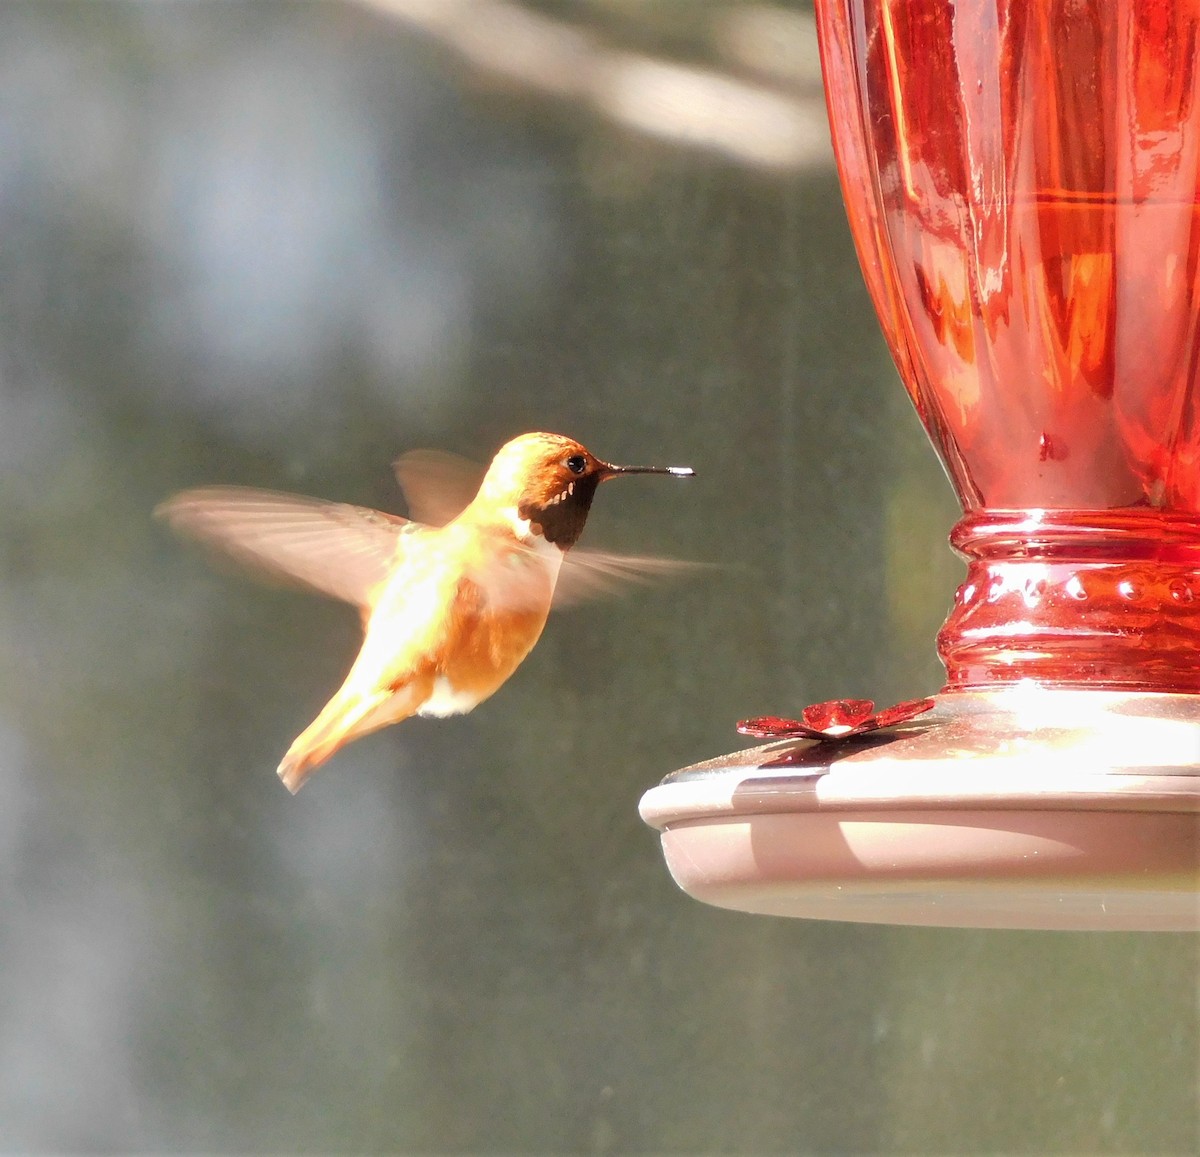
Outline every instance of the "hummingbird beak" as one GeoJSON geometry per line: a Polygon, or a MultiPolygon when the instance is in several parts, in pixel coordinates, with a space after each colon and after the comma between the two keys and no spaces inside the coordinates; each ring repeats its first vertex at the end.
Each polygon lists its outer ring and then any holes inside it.
{"type": "Polygon", "coordinates": [[[625,466],[601,463],[600,480],[603,481],[616,476],[628,474],[654,474],[678,477],[691,477],[695,475],[695,471],[690,467],[672,466],[668,467],[646,466],[625,466]]]}

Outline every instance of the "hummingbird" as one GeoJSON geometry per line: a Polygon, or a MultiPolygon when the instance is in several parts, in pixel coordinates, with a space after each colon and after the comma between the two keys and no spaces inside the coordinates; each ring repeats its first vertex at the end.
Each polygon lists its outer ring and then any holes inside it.
{"type": "Polygon", "coordinates": [[[277,768],[281,781],[294,794],[317,768],[347,743],[412,716],[446,716],[468,712],[499,689],[538,642],[552,606],[602,593],[622,581],[661,576],[691,563],[575,550],[600,482],[630,475],[694,476],[691,467],[617,466],[597,458],[575,439],[537,431],[510,440],[496,453],[476,489],[471,464],[437,451],[417,451],[401,457],[394,467],[409,504],[411,519],[364,507],[232,485],[185,490],[160,505],[155,513],[176,530],[222,552],[260,576],[297,585],[355,605],[361,616],[364,641],[343,683],[315,719],[293,742],[277,768]]]}

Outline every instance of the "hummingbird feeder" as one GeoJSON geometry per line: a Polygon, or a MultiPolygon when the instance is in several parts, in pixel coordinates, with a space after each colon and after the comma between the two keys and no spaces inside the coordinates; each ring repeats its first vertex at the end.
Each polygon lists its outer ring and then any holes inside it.
{"type": "Polygon", "coordinates": [[[642,798],[641,816],[659,831],[671,874],[696,899],[756,913],[908,924],[1077,929],[1200,929],[1200,86],[1196,82],[1200,11],[1195,4],[1064,4],[1056,0],[816,0],[823,75],[842,188],[863,274],[902,380],[954,487],[964,513],[950,540],[969,566],[937,643],[947,682],[937,697],[878,712],[865,700],[808,707],[800,720],[750,719],[740,729],[775,741],[677,771],[642,798]]]}

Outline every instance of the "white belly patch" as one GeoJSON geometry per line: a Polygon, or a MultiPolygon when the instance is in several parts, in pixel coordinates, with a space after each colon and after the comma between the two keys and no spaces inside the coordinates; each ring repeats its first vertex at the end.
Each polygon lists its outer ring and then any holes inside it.
{"type": "Polygon", "coordinates": [[[477,695],[456,691],[444,676],[438,676],[434,682],[432,693],[422,706],[417,711],[417,715],[431,717],[442,717],[470,712],[479,703],[477,695]]]}

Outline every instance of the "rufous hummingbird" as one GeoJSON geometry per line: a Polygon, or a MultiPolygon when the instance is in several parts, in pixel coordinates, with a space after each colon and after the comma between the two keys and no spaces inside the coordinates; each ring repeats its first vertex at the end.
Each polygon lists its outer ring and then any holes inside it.
{"type": "Polygon", "coordinates": [[[311,725],[294,741],[277,769],[282,782],[295,794],[313,771],[347,743],[413,715],[442,716],[468,712],[495,692],[512,674],[540,637],[552,603],[595,593],[617,581],[663,574],[682,565],[665,560],[578,551],[566,558],[582,532],[599,482],[631,474],[694,475],[690,467],[620,467],[600,460],[571,438],[541,432],[518,436],[498,450],[472,499],[467,488],[471,469],[454,457],[424,450],[403,457],[395,464],[413,519],[351,505],[241,487],[209,487],[183,491],[155,511],[175,529],[219,549],[264,576],[292,582],[359,607],[364,633],[361,649],[343,683],[311,725]]]}

